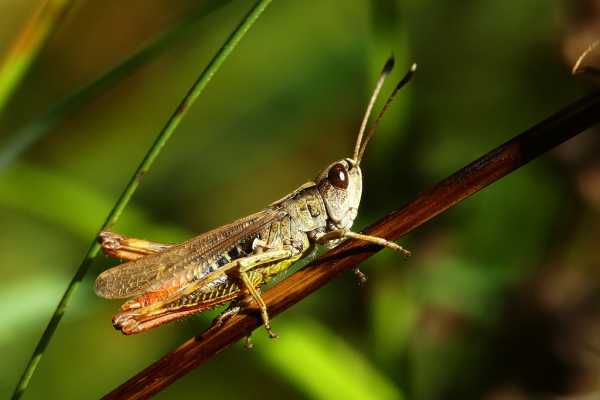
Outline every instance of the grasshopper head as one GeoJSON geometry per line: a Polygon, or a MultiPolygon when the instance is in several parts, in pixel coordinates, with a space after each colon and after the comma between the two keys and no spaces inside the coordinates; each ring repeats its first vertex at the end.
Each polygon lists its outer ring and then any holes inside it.
{"type": "Polygon", "coordinates": [[[358,135],[353,158],[345,158],[330,165],[319,174],[315,182],[322,198],[328,215],[328,230],[345,229],[350,229],[356,216],[362,192],[362,175],[359,165],[369,140],[387,108],[397,93],[412,77],[416,69],[416,64],[412,65],[409,71],[396,87],[386,103],[373,126],[363,140],[366,124],[377,95],[385,79],[393,68],[394,60],[393,53],[384,66],[375,90],[370,101],[358,135]]]}
{"type": "Polygon", "coordinates": [[[350,229],[356,216],[362,192],[362,174],[360,168],[354,160],[349,158],[345,158],[330,165],[319,174],[315,181],[324,203],[327,211],[330,228],[337,229],[350,229]]]}

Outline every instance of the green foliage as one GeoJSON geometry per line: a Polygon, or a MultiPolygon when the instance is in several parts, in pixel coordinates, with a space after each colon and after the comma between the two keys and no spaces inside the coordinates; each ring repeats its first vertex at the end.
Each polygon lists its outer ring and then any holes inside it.
{"type": "MultiPolygon", "coordinates": [[[[153,165],[114,230],[155,241],[178,242],[265,207],[317,175],[331,161],[351,154],[359,125],[378,72],[391,51],[396,52],[396,68],[382,92],[385,98],[413,61],[419,63],[415,77],[392,104],[363,157],[364,193],[356,227],[357,231],[471,161],[580,97],[582,79],[568,75],[569,65],[560,59],[568,14],[559,2],[547,0],[490,2],[388,1],[280,1],[275,0],[216,74],[153,165]]],[[[362,288],[353,274],[341,277],[272,321],[281,337],[270,341],[262,329],[253,334],[254,350],[247,352],[239,344],[227,350],[159,394],[155,398],[381,398],[456,399],[517,395],[581,393],[600,389],[592,376],[600,361],[589,348],[596,348],[598,271],[598,203],[593,203],[594,171],[594,138],[588,135],[525,167],[413,231],[399,242],[414,253],[408,262],[392,252],[382,252],[360,267],[370,278],[362,288]]],[[[62,110],[43,135],[0,175],[0,305],[4,319],[0,325],[0,396],[10,396],[65,288],[101,225],[139,163],[187,91],[254,2],[233,1],[204,16],[159,57],[89,100],[62,110]]],[[[0,120],[0,151],[15,138],[16,133],[110,67],[122,61],[150,39],[192,11],[196,1],[84,2],[73,8],[16,88],[0,120]]],[[[208,326],[215,312],[186,319],[127,338],[112,329],[110,320],[122,302],[97,298],[92,291],[96,275],[119,262],[100,256],[92,266],[38,368],[23,398],[98,398],[208,326]]],[[[0,33],[0,50],[8,47],[28,12],[0,4],[0,20],[12,21],[0,33]]]]}

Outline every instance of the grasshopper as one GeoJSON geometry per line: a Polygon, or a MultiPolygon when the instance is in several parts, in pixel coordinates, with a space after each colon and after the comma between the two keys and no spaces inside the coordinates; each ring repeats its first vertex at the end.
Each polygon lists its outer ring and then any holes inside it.
{"type": "MultiPolygon", "coordinates": [[[[275,338],[280,334],[272,332],[267,308],[260,294],[260,286],[300,259],[310,254],[318,242],[331,250],[344,238],[353,238],[387,247],[408,257],[411,253],[398,245],[381,238],[359,234],[350,230],[356,215],[362,191],[362,174],[359,165],[368,142],[382,116],[399,89],[410,80],[416,68],[415,63],[389,98],[373,127],[362,141],[367,121],[380,88],[394,66],[393,53],[386,63],[369,103],[358,137],[353,158],[345,158],[331,164],[319,173],[315,181],[306,183],[290,194],[271,204],[268,208],[178,244],[160,243],[127,237],[110,231],[101,231],[98,239],[105,254],[131,261],[101,273],[95,283],[95,293],[105,298],[119,298],[134,297],[122,306],[122,312],[113,318],[114,327],[126,334],[138,333],[181,317],[213,308],[248,294],[254,299],[260,309],[263,323],[270,337],[275,338]]],[[[226,318],[241,311],[234,304],[215,319],[219,325],[226,318]]],[[[364,283],[366,277],[356,268],[356,272],[364,283]]]]}

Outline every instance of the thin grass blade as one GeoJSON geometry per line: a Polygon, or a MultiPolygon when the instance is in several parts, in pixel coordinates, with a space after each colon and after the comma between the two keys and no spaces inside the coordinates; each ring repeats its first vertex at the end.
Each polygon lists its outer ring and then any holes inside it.
{"type": "MultiPolygon", "coordinates": [[[[201,74],[155,141],[105,222],[102,229],[110,229],[117,220],[144,176],[164,145],[187,111],[230,53],[272,0],[259,0],[234,31],[201,74]]],[[[44,352],[83,278],[86,274],[93,260],[99,251],[100,246],[95,239],[75,274],[38,344],[13,395],[13,399],[21,398],[44,352]]]]}

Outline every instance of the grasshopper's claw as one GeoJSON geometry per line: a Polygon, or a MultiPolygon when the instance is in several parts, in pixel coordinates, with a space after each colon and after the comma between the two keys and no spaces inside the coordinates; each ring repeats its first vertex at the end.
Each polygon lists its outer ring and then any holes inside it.
{"type": "Polygon", "coordinates": [[[360,280],[359,284],[362,286],[365,284],[368,278],[358,267],[356,268],[354,268],[354,273],[358,275],[360,280]]]}
{"type": "Polygon", "coordinates": [[[230,306],[220,314],[213,320],[212,325],[221,326],[228,319],[236,315],[241,311],[241,307],[239,306],[230,306]]]}
{"type": "Polygon", "coordinates": [[[279,336],[279,332],[275,333],[273,333],[273,332],[269,330],[269,334],[270,338],[277,338],[279,336]]]}

